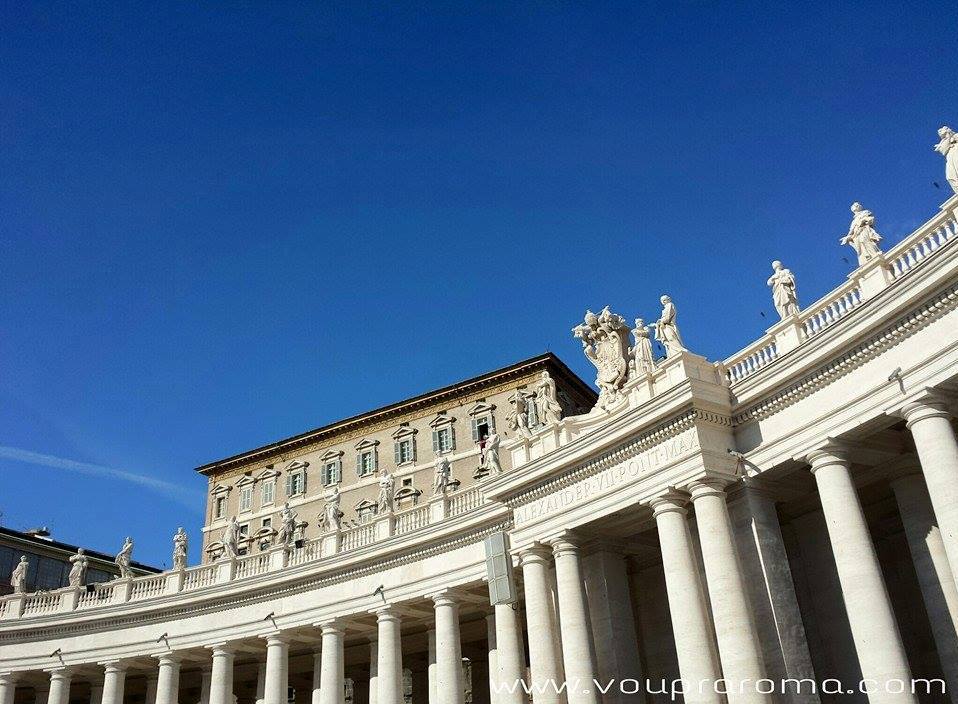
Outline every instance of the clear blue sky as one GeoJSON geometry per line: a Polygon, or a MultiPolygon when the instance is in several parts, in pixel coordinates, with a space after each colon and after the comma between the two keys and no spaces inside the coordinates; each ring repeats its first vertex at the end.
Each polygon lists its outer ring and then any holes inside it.
{"type": "Polygon", "coordinates": [[[675,299],[686,343],[714,360],[760,336],[775,316],[765,284],[774,257],[795,271],[805,304],[844,280],[852,254],[837,244],[855,198],[874,211],[889,246],[931,215],[947,195],[941,158],[931,150],[942,122],[958,122],[954,83],[958,67],[951,3],[620,3],[438,3],[427,5],[332,3],[22,3],[0,4],[0,467],[2,524],[18,528],[46,523],[58,538],[113,552],[130,533],[139,559],[164,565],[176,526],[191,530],[196,561],[204,483],[192,468],[201,464],[551,349],[590,381],[592,371],[569,332],[588,306],[654,320],[663,291],[675,299]]]}

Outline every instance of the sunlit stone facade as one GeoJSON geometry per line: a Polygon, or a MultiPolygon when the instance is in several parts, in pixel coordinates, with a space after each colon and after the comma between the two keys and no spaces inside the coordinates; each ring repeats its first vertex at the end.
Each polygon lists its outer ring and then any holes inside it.
{"type": "Polygon", "coordinates": [[[282,704],[291,697],[294,704],[525,704],[531,697],[515,681],[530,684],[536,704],[580,704],[670,701],[660,682],[683,678],[687,703],[949,702],[958,690],[958,452],[954,418],[958,377],[958,195],[921,227],[886,252],[873,253],[832,292],[795,312],[778,288],[783,320],[741,351],[718,363],[695,354],[694,336],[668,330],[667,301],[658,333],[671,344],[669,356],[645,365],[640,339],[632,348],[624,322],[609,311],[587,318],[575,332],[599,372],[598,399],[549,355],[432,394],[200,468],[209,478],[210,498],[201,565],[84,588],[0,599],[0,704],[282,704]],[[516,590],[515,602],[490,605],[484,539],[503,530],[509,537],[516,590]],[[491,409],[500,439],[498,468],[484,472],[469,420],[491,409]],[[377,447],[377,471],[396,480],[384,504],[377,474],[361,475],[360,452],[377,447]],[[542,370],[551,372],[562,417],[535,401],[542,370]],[[455,426],[456,446],[436,453],[432,431],[455,426]],[[450,480],[435,491],[436,454],[452,458],[450,480]],[[223,531],[234,516],[250,525],[230,547],[223,531]],[[281,536],[279,509],[288,500],[295,530],[281,536]],[[394,448],[408,436],[418,439],[414,458],[394,448]],[[302,491],[287,476],[302,469],[308,477],[302,491]],[[320,519],[337,500],[342,519],[320,519]],[[928,693],[914,679],[943,680],[928,693]],[[327,465],[338,458],[341,476],[327,465]]]}

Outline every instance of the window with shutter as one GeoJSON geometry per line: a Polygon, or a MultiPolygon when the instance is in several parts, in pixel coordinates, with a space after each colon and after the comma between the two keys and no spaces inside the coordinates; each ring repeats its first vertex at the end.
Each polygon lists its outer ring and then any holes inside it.
{"type": "Polygon", "coordinates": [[[471,422],[472,436],[473,442],[478,442],[481,438],[479,431],[479,419],[472,417],[471,422]]]}
{"type": "Polygon", "coordinates": [[[402,464],[401,453],[401,441],[394,442],[394,460],[396,465],[402,464]]]}
{"type": "Polygon", "coordinates": [[[438,455],[442,450],[440,443],[440,430],[433,430],[432,432],[433,452],[438,455]]]}

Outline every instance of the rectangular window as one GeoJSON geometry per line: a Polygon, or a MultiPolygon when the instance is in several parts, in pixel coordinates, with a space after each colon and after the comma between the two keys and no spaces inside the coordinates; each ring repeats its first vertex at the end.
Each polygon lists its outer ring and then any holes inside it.
{"type": "Polygon", "coordinates": [[[435,454],[444,454],[455,450],[454,433],[452,426],[447,426],[433,431],[433,449],[435,454]]]}
{"type": "Polygon", "coordinates": [[[250,511],[252,507],[252,486],[243,486],[240,493],[239,508],[240,512],[250,511]]]}
{"type": "Polygon", "coordinates": [[[215,518],[224,518],[226,511],[226,497],[217,497],[215,500],[215,518]]]}
{"type": "Polygon", "coordinates": [[[267,517],[262,519],[262,523],[261,527],[264,528],[271,528],[272,522],[272,521],[271,517],[267,517]]]}
{"type": "Polygon", "coordinates": [[[414,451],[413,440],[411,438],[395,442],[395,456],[396,464],[402,464],[414,461],[414,451]]]}
{"type": "Polygon", "coordinates": [[[376,504],[365,506],[358,510],[358,516],[361,524],[365,524],[370,522],[374,519],[378,512],[378,506],[376,504]]]}
{"type": "Polygon", "coordinates": [[[240,524],[239,527],[238,555],[243,555],[247,554],[248,548],[248,543],[246,539],[249,535],[249,524],[240,524]]]}
{"type": "Polygon", "coordinates": [[[305,474],[301,471],[297,471],[287,475],[287,496],[295,496],[305,493],[305,474]]]}
{"type": "Polygon", "coordinates": [[[339,460],[334,460],[336,461],[327,462],[323,465],[322,476],[322,483],[326,486],[339,483],[341,480],[341,464],[339,460]]]}
{"type": "Polygon", "coordinates": [[[262,504],[266,505],[274,503],[275,487],[275,480],[271,479],[264,482],[262,486],[262,504]]]}
{"type": "Polygon", "coordinates": [[[494,418],[490,415],[482,415],[472,419],[472,427],[473,441],[477,442],[489,436],[495,429],[494,418]]]}
{"type": "Polygon", "coordinates": [[[376,470],[375,453],[373,450],[368,450],[362,452],[357,455],[357,475],[361,477],[372,475],[376,470]]]}

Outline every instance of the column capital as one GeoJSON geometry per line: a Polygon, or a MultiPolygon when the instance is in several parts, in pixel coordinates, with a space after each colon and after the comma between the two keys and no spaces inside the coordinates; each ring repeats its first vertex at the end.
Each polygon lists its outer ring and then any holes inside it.
{"type": "Polygon", "coordinates": [[[267,647],[278,644],[287,645],[291,642],[291,636],[288,634],[280,632],[281,633],[275,633],[262,635],[259,637],[266,641],[267,647]]]}
{"type": "Polygon", "coordinates": [[[847,468],[850,466],[849,451],[847,446],[833,439],[829,438],[824,444],[806,453],[803,459],[810,465],[810,469],[813,474],[822,467],[827,466],[839,465],[847,468]]]}
{"type": "Polygon", "coordinates": [[[345,635],[345,626],[341,619],[337,618],[331,618],[318,622],[316,624],[320,629],[323,636],[336,634],[341,635],[345,635]]]}
{"type": "Polygon", "coordinates": [[[180,664],[183,658],[183,654],[176,652],[169,652],[165,653],[157,654],[153,656],[158,662],[159,666],[176,664],[180,664]]]}
{"type": "Polygon", "coordinates": [[[688,488],[693,504],[699,499],[708,496],[719,496],[724,499],[726,495],[725,487],[733,483],[725,479],[707,477],[702,479],[697,479],[689,484],[688,488]]]}
{"type": "Polygon", "coordinates": [[[520,565],[524,567],[529,564],[542,564],[547,563],[551,560],[552,552],[550,548],[540,543],[534,543],[534,544],[519,551],[519,555],[520,565]]]}
{"type": "Polygon", "coordinates": [[[0,672],[0,684],[11,685],[16,684],[19,680],[20,676],[20,672],[0,672]]]}
{"type": "Polygon", "coordinates": [[[449,588],[428,594],[427,598],[431,599],[436,607],[443,606],[458,606],[459,602],[455,591],[449,588]]]}
{"type": "Polygon", "coordinates": [[[400,622],[400,615],[399,610],[395,605],[387,604],[372,609],[369,611],[377,616],[377,622],[391,621],[400,622]]]}
{"type": "Polygon", "coordinates": [[[577,554],[581,551],[582,543],[574,534],[568,531],[564,532],[547,540],[551,548],[555,558],[570,554],[577,554]]]}
{"type": "Polygon", "coordinates": [[[926,392],[919,397],[904,404],[896,413],[906,420],[906,427],[910,428],[917,422],[931,418],[951,418],[952,416],[947,399],[934,392],[926,392]]]}
{"type": "Polygon", "coordinates": [[[684,516],[687,512],[688,496],[673,489],[651,499],[648,503],[652,509],[654,518],[667,513],[674,512],[679,513],[684,516]]]}
{"type": "Polygon", "coordinates": [[[43,670],[48,673],[51,681],[56,680],[69,680],[72,676],[75,669],[69,666],[62,665],[43,670]]]}
{"type": "Polygon", "coordinates": [[[118,673],[125,673],[129,667],[129,663],[127,661],[119,660],[115,660],[111,661],[104,661],[97,664],[102,666],[105,674],[118,673]]]}
{"type": "Polygon", "coordinates": [[[221,642],[212,644],[204,646],[204,647],[212,652],[213,657],[231,656],[235,655],[235,645],[228,642],[221,642]]]}

